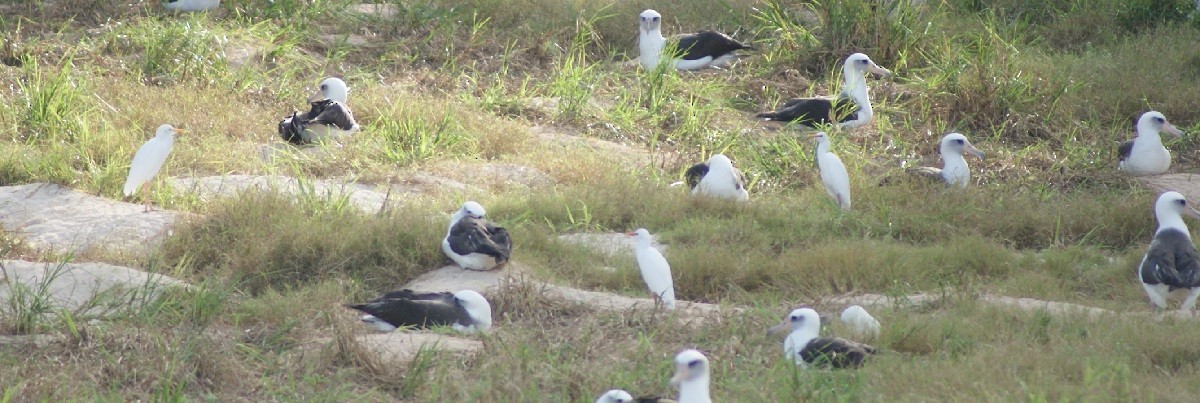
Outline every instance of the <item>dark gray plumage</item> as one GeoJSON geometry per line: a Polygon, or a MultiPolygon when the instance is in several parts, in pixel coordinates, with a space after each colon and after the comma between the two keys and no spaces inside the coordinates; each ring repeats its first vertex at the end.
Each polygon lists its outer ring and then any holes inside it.
{"type": "Polygon", "coordinates": [[[378,318],[396,327],[410,326],[420,328],[426,328],[432,326],[450,325],[455,323],[465,326],[471,325],[471,319],[468,313],[462,306],[458,304],[453,293],[448,292],[426,293],[417,293],[409,289],[394,291],[365,303],[357,304],[347,304],[346,307],[360,311],[378,318]]]}
{"type": "Polygon", "coordinates": [[[861,367],[863,363],[868,356],[876,354],[876,348],[865,344],[839,338],[818,338],[811,341],[798,352],[800,358],[811,365],[820,366],[826,366],[837,369],[861,367]]]}
{"type": "Polygon", "coordinates": [[[1188,235],[1174,228],[1161,230],[1156,234],[1140,267],[1140,275],[1143,283],[1151,285],[1167,285],[1170,291],[1181,288],[1188,289],[1200,287],[1200,256],[1188,235]]]}
{"type": "Polygon", "coordinates": [[[716,59],[739,50],[754,50],[752,46],[745,45],[725,34],[713,31],[702,31],[692,34],[681,35],[674,38],[677,48],[682,53],[681,60],[695,60],[710,57],[716,59]]]}
{"type": "Polygon", "coordinates": [[[509,260],[512,250],[512,241],[506,229],[498,226],[486,219],[467,216],[459,220],[451,229],[447,239],[452,252],[465,256],[474,253],[484,254],[495,259],[498,266],[509,260]]]}
{"type": "Polygon", "coordinates": [[[284,140],[297,145],[307,144],[311,140],[305,131],[311,126],[326,126],[344,131],[350,131],[357,126],[350,108],[344,104],[330,99],[321,99],[310,104],[310,111],[302,115],[295,111],[289,116],[284,118],[279,124],[279,133],[284,140]]]}
{"type": "Polygon", "coordinates": [[[689,187],[693,189],[697,187],[701,180],[709,171],[709,165],[706,163],[699,163],[692,166],[685,171],[685,181],[689,187]]]}
{"type": "Polygon", "coordinates": [[[834,99],[822,97],[789,99],[775,111],[759,113],[756,117],[774,121],[789,122],[814,127],[824,124],[848,122],[857,119],[859,107],[848,97],[840,96],[834,99]]]}

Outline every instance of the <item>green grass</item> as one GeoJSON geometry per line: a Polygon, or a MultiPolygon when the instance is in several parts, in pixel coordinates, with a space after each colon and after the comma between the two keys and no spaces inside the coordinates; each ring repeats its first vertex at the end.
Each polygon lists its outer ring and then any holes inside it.
{"type": "MultiPolygon", "coordinates": [[[[759,47],[727,70],[686,73],[636,68],[636,17],[649,3],[586,0],[456,1],[386,1],[394,15],[360,15],[348,10],[349,0],[227,2],[215,13],[174,16],[152,2],[16,3],[0,14],[0,84],[12,90],[0,103],[0,186],[49,181],[115,200],[135,149],[163,122],[186,128],[161,175],[283,174],[300,178],[299,196],[260,190],[208,201],[156,181],[154,202],[191,213],[162,244],[143,256],[106,251],[76,257],[169,272],[196,285],[155,299],[95,300],[96,306],[117,306],[106,318],[48,312],[38,290],[23,289],[4,303],[3,335],[47,333],[56,339],[30,348],[0,347],[0,400],[239,400],[590,401],[609,388],[672,396],[670,358],[682,348],[701,348],[714,363],[714,397],[721,401],[1025,400],[1030,401],[1193,400],[1200,375],[1200,333],[1194,320],[1151,318],[1132,272],[1155,225],[1149,209],[1155,193],[1114,172],[1114,141],[1130,138],[1129,115],[1153,107],[1189,133],[1200,127],[1198,27],[1189,1],[827,1],[737,0],[656,3],[667,35],[714,28],[759,47]],[[605,256],[562,242],[554,234],[649,229],[666,246],[679,298],[748,308],[745,313],[722,313],[704,326],[682,327],[667,314],[643,311],[604,312],[549,295],[532,283],[514,281],[489,294],[497,324],[478,355],[425,351],[403,365],[379,360],[357,341],[363,326],[341,304],[395,289],[446,262],[439,248],[446,217],[465,200],[478,200],[516,239],[515,261],[540,280],[641,298],[646,293],[631,255],[605,256]],[[799,303],[836,311],[827,299],[849,293],[939,296],[921,304],[871,309],[885,326],[876,344],[885,352],[859,371],[798,371],[782,359],[780,340],[762,332],[799,303]],[[840,62],[850,52],[865,52],[895,75],[869,81],[876,122],[854,132],[832,131],[833,146],[851,173],[854,211],[840,212],[821,189],[805,133],[749,118],[789,97],[835,94],[840,88],[840,62]],[[350,83],[350,104],[363,131],[342,145],[263,151],[279,143],[274,126],[328,75],[350,83]],[[752,202],[743,205],[692,199],[680,188],[668,188],[688,166],[717,152],[729,155],[751,180],[752,202]],[[906,178],[902,166],[937,165],[937,140],[948,131],[964,132],[989,157],[970,161],[973,183],[963,191],[906,178]],[[1112,310],[1127,316],[1092,318],[999,308],[976,299],[981,293],[1069,302],[1112,310]],[[361,213],[344,196],[315,194],[313,180],[350,180],[391,188],[394,208],[361,213]],[[528,186],[533,174],[496,179],[473,169],[516,164],[541,172],[554,183],[528,186]]],[[[18,228],[0,234],[3,257],[58,261],[70,257],[23,246],[18,228]]],[[[1196,141],[1192,135],[1169,143],[1179,171],[1195,170],[1196,141]]],[[[825,333],[846,335],[838,323],[825,333]]]]}

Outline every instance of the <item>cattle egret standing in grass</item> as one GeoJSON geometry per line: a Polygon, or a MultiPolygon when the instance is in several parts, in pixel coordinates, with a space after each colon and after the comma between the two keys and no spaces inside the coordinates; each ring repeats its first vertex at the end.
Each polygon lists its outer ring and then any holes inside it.
{"type": "Polygon", "coordinates": [[[676,372],[670,381],[671,385],[679,389],[679,396],[677,400],[680,403],[711,403],[710,392],[710,371],[708,359],[699,351],[692,349],[688,349],[677,354],[674,360],[676,368],[676,372]]]}
{"type": "Polygon", "coordinates": [[[801,308],[791,312],[787,318],[781,324],[768,329],[769,333],[788,331],[788,335],[784,342],[784,350],[786,359],[792,360],[799,366],[806,369],[812,366],[826,366],[834,368],[851,368],[861,366],[867,356],[875,354],[876,349],[868,345],[839,338],[819,338],[821,321],[817,312],[809,308],[801,308]]]}
{"type": "Polygon", "coordinates": [[[652,246],[652,237],[646,229],[639,229],[633,232],[626,234],[636,239],[636,257],[642,277],[655,301],[660,301],[668,309],[676,308],[673,282],[670,267],[666,259],[657,249],[652,246]]]}
{"type": "Polygon", "coordinates": [[[722,153],[711,156],[707,163],[700,163],[692,166],[685,173],[686,182],[692,189],[692,195],[704,195],[721,198],[726,198],[741,201],[747,201],[749,196],[745,186],[745,180],[743,174],[733,166],[732,161],[722,153]]]}
{"type": "Polygon", "coordinates": [[[844,165],[838,156],[830,151],[830,140],[825,132],[818,132],[811,137],[817,141],[815,157],[819,170],[821,179],[826,191],[843,210],[849,210],[851,206],[849,175],[844,165]]]}
{"type": "Polygon", "coordinates": [[[1150,111],[1141,115],[1136,125],[1137,137],[1133,140],[1125,142],[1118,147],[1119,160],[1118,169],[1136,175],[1150,175],[1166,173],[1171,164],[1171,153],[1163,146],[1160,132],[1164,131],[1179,137],[1184,133],[1168,122],[1162,112],[1150,111]]]}
{"type": "Polygon", "coordinates": [[[962,133],[951,133],[944,136],[940,143],[940,152],[943,163],[943,168],[927,167],[916,168],[916,173],[945,183],[952,186],[966,187],[970,181],[970,171],[963,154],[964,152],[972,154],[979,158],[984,158],[984,153],[973,146],[962,133]]]}
{"type": "Polygon", "coordinates": [[[452,215],[447,234],[442,243],[444,253],[464,269],[473,270],[492,270],[504,264],[509,260],[512,250],[512,241],[506,229],[498,226],[484,218],[486,211],[478,202],[468,201],[463,204],[461,208],[452,215]]]}
{"type": "MultiPolygon", "coordinates": [[[[739,42],[724,34],[712,31],[701,31],[701,32],[673,37],[672,41],[680,57],[669,61],[677,70],[696,70],[710,67],[719,68],[737,59],[737,51],[754,48],[739,42]]],[[[660,63],[663,53],[667,49],[668,41],[662,34],[661,29],[662,17],[656,10],[645,10],[639,16],[639,61],[644,69],[652,70],[660,63]]]]}
{"type": "Polygon", "coordinates": [[[186,12],[197,11],[206,11],[214,9],[218,7],[220,3],[220,0],[168,0],[164,2],[164,7],[173,11],[182,11],[186,12]]]}
{"type": "Polygon", "coordinates": [[[843,310],[840,316],[841,322],[847,325],[853,333],[859,336],[874,338],[879,336],[881,329],[880,323],[874,318],[862,307],[858,305],[853,305],[843,310]]]}
{"type": "Polygon", "coordinates": [[[175,128],[168,124],[163,124],[156,131],[156,135],[140,147],[134,156],[123,192],[126,197],[133,195],[141,186],[144,196],[145,212],[150,210],[149,183],[160,170],[171,152],[175,138],[175,134],[184,132],[184,130],[175,128]]]}
{"type": "Polygon", "coordinates": [[[1167,306],[1167,299],[1175,291],[1186,293],[1180,311],[1189,311],[1194,308],[1200,293],[1200,256],[1192,242],[1188,228],[1181,215],[1187,214],[1200,219],[1200,211],[1190,207],[1182,194],[1172,191],[1163,193],[1158,199],[1155,205],[1155,214],[1159,225],[1148,251],[1144,256],[1137,270],[1141,282],[1153,305],[1164,310],[1167,306]]]}

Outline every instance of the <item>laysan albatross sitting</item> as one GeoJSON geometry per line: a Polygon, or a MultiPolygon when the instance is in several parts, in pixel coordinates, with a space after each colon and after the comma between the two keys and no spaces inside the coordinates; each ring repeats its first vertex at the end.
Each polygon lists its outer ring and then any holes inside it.
{"type": "Polygon", "coordinates": [[[842,210],[849,210],[851,206],[850,183],[849,175],[844,165],[839,157],[830,151],[830,141],[826,132],[819,132],[811,136],[817,143],[814,156],[818,167],[821,180],[827,193],[838,205],[842,210]]]}
{"type": "Polygon", "coordinates": [[[715,154],[705,163],[695,164],[685,172],[685,178],[687,183],[692,190],[692,195],[702,195],[743,201],[747,201],[749,197],[748,192],[745,187],[745,179],[742,173],[734,167],[731,160],[723,154],[715,154]]]}
{"type": "Polygon", "coordinates": [[[958,133],[951,133],[944,136],[939,144],[941,158],[943,162],[943,168],[929,167],[920,167],[913,170],[914,173],[939,181],[951,186],[966,187],[970,181],[970,170],[962,153],[968,153],[982,159],[986,155],[972,145],[965,135],[958,133]]]}
{"type": "Polygon", "coordinates": [[[403,290],[391,292],[365,303],[357,304],[348,304],[344,306],[366,313],[361,321],[376,326],[381,332],[389,332],[401,327],[409,327],[424,328],[447,325],[460,332],[466,333],[483,332],[490,328],[492,322],[491,305],[478,291],[464,290],[456,292],[418,293],[408,289],[403,290]]]}
{"type": "Polygon", "coordinates": [[[848,56],[843,65],[843,83],[840,94],[836,98],[822,97],[789,99],[774,111],[759,113],[756,117],[774,121],[788,122],[813,127],[834,122],[838,128],[851,129],[865,125],[873,119],[873,111],[865,78],[868,72],[882,76],[889,76],[892,72],[879,66],[866,55],[861,53],[856,53],[848,56]]]}
{"type": "Polygon", "coordinates": [[[768,330],[769,333],[788,331],[788,335],[784,342],[784,350],[786,358],[795,362],[799,366],[806,369],[812,366],[825,366],[837,369],[844,368],[855,368],[861,366],[867,357],[876,353],[876,349],[868,345],[839,338],[823,338],[819,337],[821,322],[817,312],[809,308],[801,308],[791,312],[784,322],[768,330]]]}
{"type": "Polygon", "coordinates": [[[643,228],[627,234],[636,239],[635,249],[637,262],[643,279],[656,303],[661,302],[666,309],[675,309],[676,305],[673,280],[669,264],[661,252],[652,246],[652,238],[648,231],[643,228]]]}
{"type": "Polygon", "coordinates": [[[453,214],[450,220],[447,234],[442,243],[443,252],[463,269],[484,271],[494,269],[508,262],[512,251],[512,241],[506,229],[498,226],[485,218],[486,211],[478,202],[469,201],[464,203],[460,209],[453,214]]]}
{"type": "Polygon", "coordinates": [[[360,128],[347,104],[348,88],[343,80],[331,76],[321,82],[318,89],[308,100],[310,104],[310,112],[303,114],[294,112],[279,123],[278,130],[281,137],[292,144],[301,145],[313,142],[331,139],[335,140],[357,132],[360,128]]]}
{"type": "Polygon", "coordinates": [[[673,387],[677,387],[680,391],[676,402],[683,403],[711,403],[710,392],[710,368],[709,361],[703,353],[693,349],[689,349],[678,353],[674,359],[676,371],[670,382],[673,387]]]}
{"type": "Polygon", "coordinates": [[[673,45],[678,57],[670,61],[677,70],[696,70],[711,67],[722,67],[737,59],[737,51],[755,48],[745,45],[724,34],[712,31],[703,31],[696,33],[675,36],[669,40],[663,36],[661,30],[662,17],[656,10],[646,10],[640,14],[639,40],[639,60],[643,68],[647,70],[653,69],[660,63],[664,51],[668,51],[668,43],[673,45]]]}
{"type": "Polygon", "coordinates": [[[1163,146],[1160,132],[1164,131],[1177,136],[1182,136],[1183,132],[1168,122],[1162,113],[1155,111],[1150,111],[1142,114],[1137,123],[1136,127],[1137,137],[1120,145],[1118,149],[1119,160],[1117,169],[1136,175],[1152,175],[1165,173],[1171,166],[1171,153],[1163,146]]]}
{"type": "Polygon", "coordinates": [[[1138,267],[1138,276],[1153,305],[1166,310],[1168,297],[1175,291],[1186,292],[1180,310],[1189,311],[1194,308],[1200,293],[1200,255],[1192,242],[1189,230],[1181,215],[1187,214],[1200,219],[1200,212],[1190,206],[1182,194],[1171,191],[1162,194],[1155,203],[1155,216],[1159,224],[1149,248],[1138,267]]]}

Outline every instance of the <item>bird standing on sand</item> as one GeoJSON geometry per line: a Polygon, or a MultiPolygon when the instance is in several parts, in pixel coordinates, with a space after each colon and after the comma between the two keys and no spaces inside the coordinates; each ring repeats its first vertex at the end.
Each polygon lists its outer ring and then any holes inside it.
{"type": "Polygon", "coordinates": [[[145,211],[150,211],[149,182],[155,177],[162,167],[172,150],[176,134],[184,132],[184,130],[176,128],[168,124],[162,124],[156,131],[156,135],[141,146],[134,156],[124,187],[123,192],[126,197],[130,196],[140,188],[142,188],[145,211]]]}
{"type": "Polygon", "coordinates": [[[643,68],[647,70],[653,69],[659,64],[664,52],[668,50],[668,44],[673,44],[678,56],[670,61],[677,70],[696,70],[710,67],[719,68],[737,59],[737,51],[754,49],[735,40],[727,35],[712,31],[702,31],[697,33],[674,36],[670,41],[662,35],[661,29],[662,17],[656,10],[646,10],[640,14],[640,23],[638,44],[639,48],[639,60],[643,68]]]}

